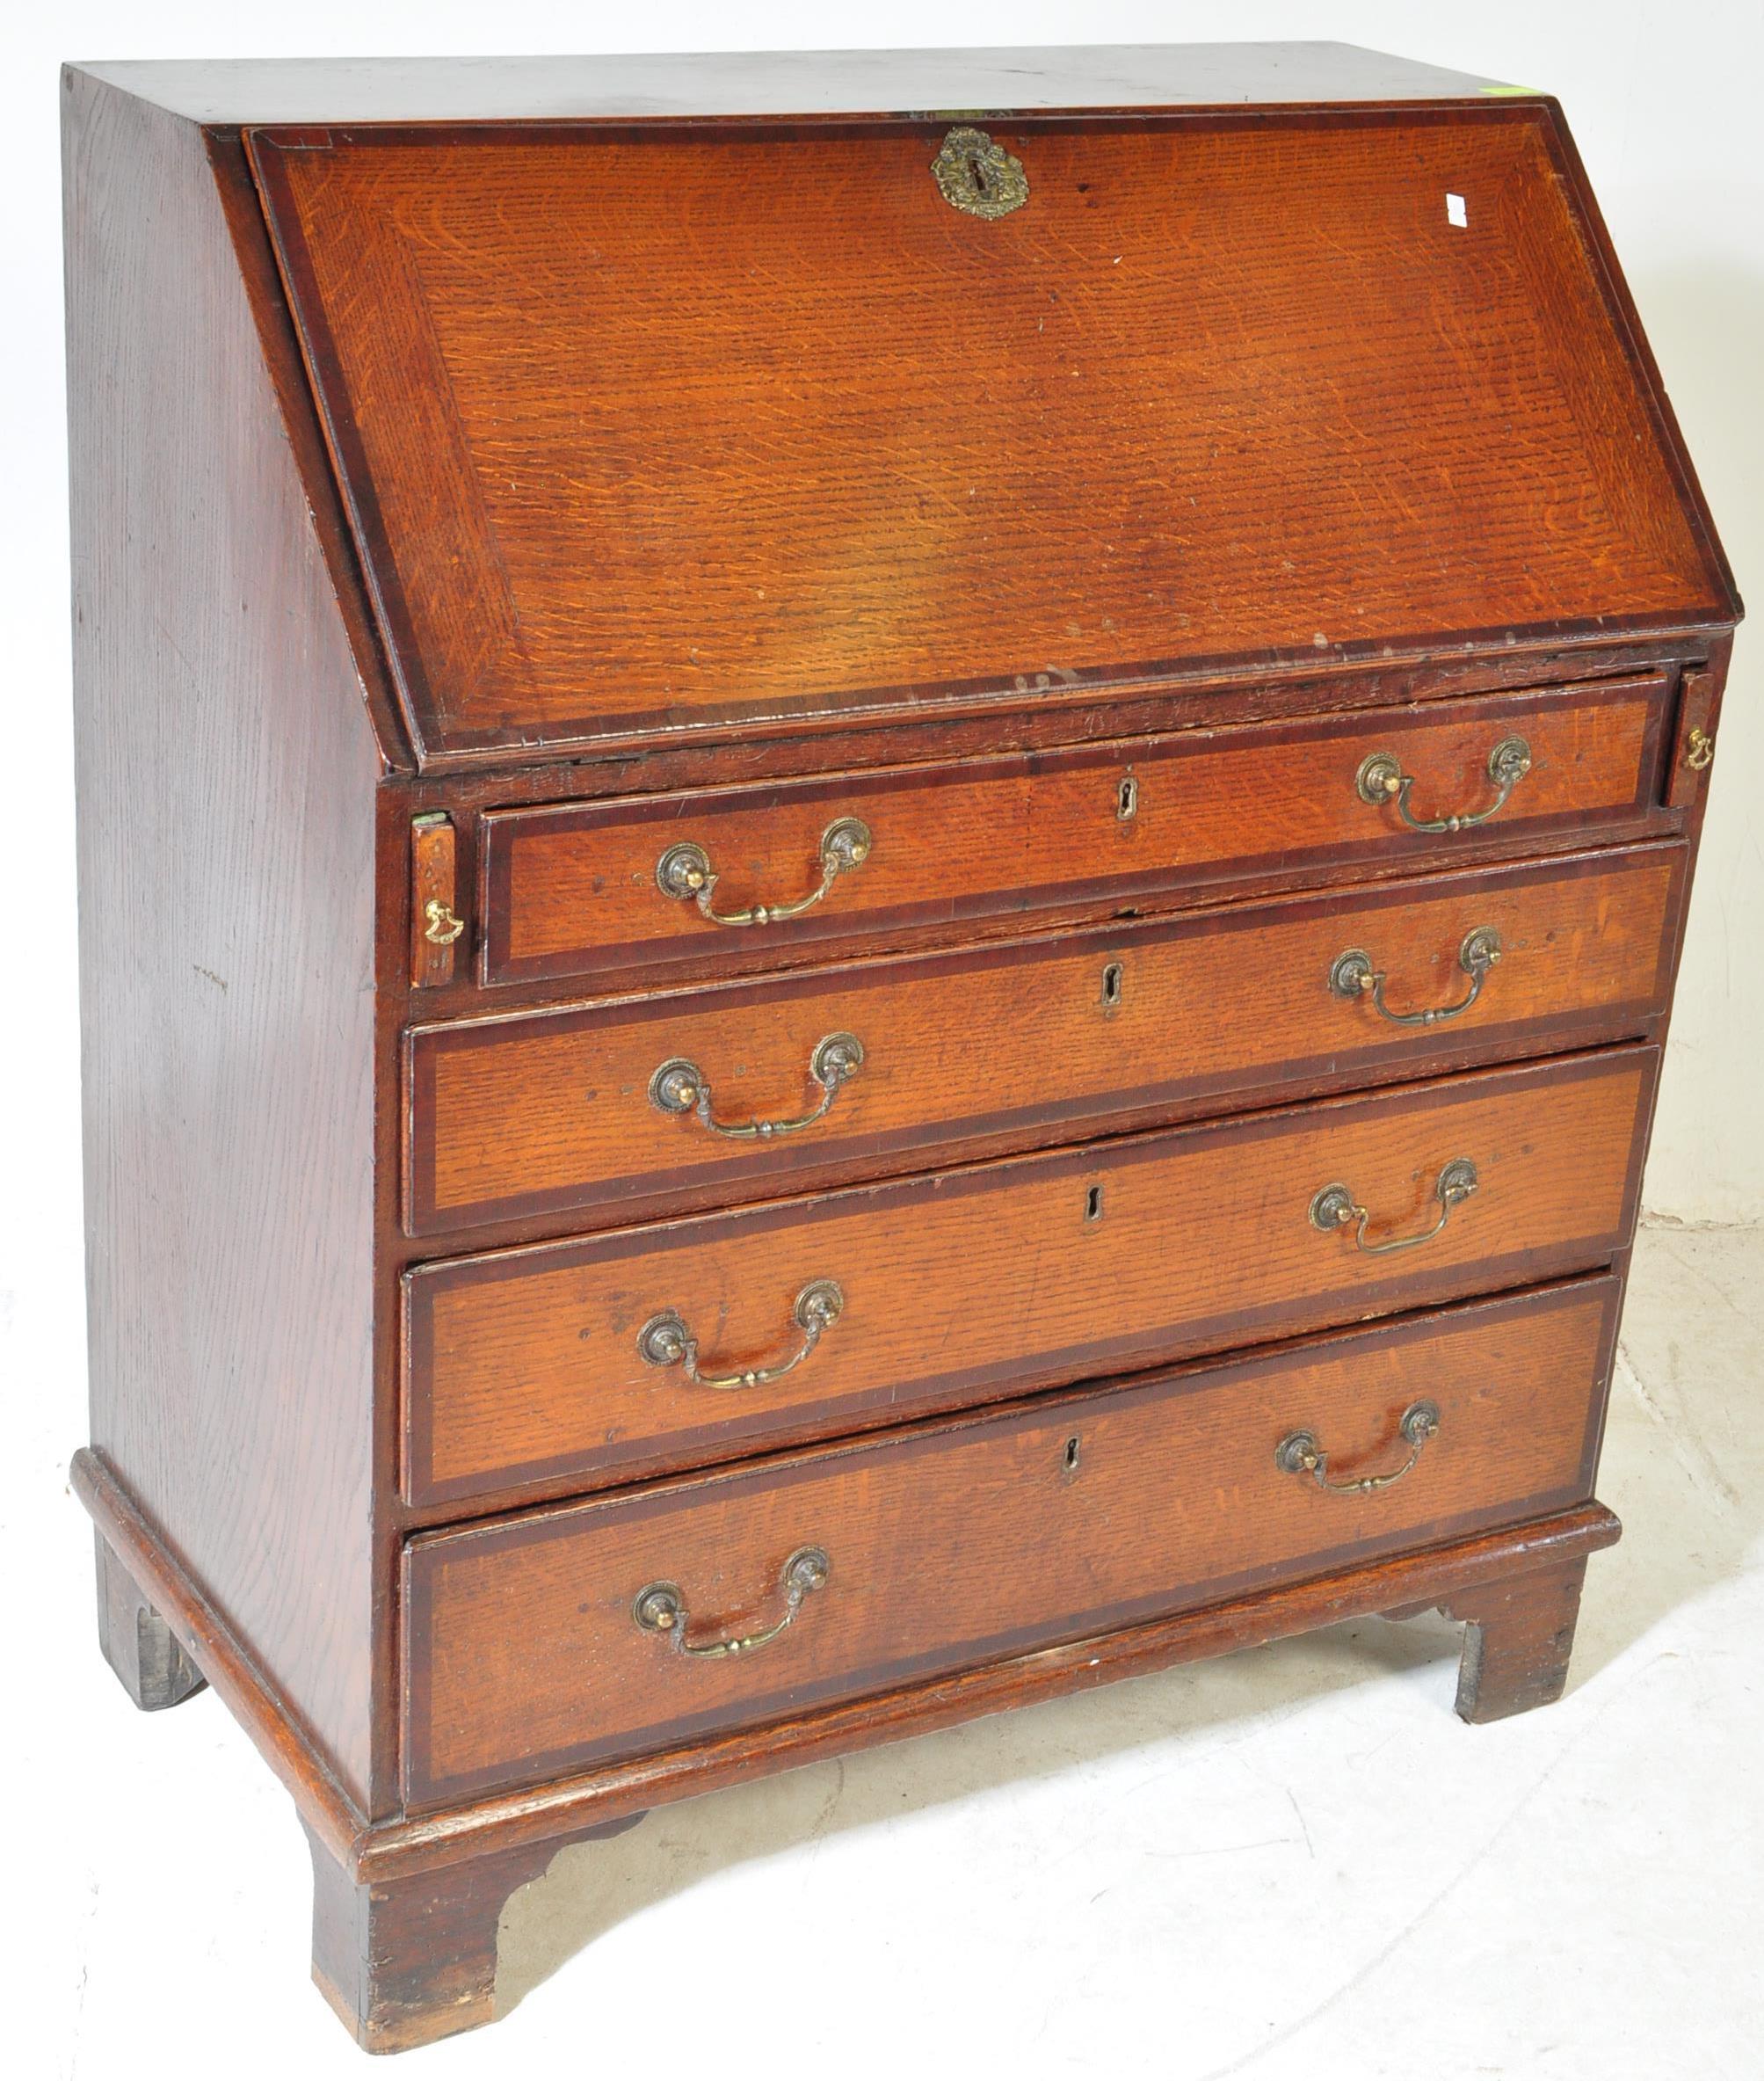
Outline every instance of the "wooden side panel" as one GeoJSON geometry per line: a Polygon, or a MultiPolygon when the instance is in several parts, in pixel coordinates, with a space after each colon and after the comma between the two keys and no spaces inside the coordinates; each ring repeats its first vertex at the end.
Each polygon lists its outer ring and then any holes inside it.
{"type": "Polygon", "coordinates": [[[715,1217],[418,1269],[407,1277],[410,1396],[407,1485],[421,1499],[479,1496],[538,1482],[598,1482],[1021,1392],[1085,1375],[1289,1335],[1596,1266],[1627,1244],[1657,1060],[1653,1050],[1623,1050],[1026,1159],[715,1217]],[[697,1343],[700,1372],[716,1377],[772,1368],[803,1344],[792,1304],[813,1281],[835,1283],[843,1309],[795,1368],[719,1391],[692,1381],[683,1364],[647,1363],[639,1343],[648,1324],[671,1313],[697,1343]],[[1369,1241],[1421,1233],[1439,1220],[1439,1174],[1460,1157],[1476,1164],[1480,1185],[1425,1247],[1368,1255],[1346,1232],[1320,1233],[1308,1216],[1315,1195],[1339,1182],[1368,1211],[1369,1241]]]}
{"type": "Polygon", "coordinates": [[[857,964],[772,982],[414,1030],[410,1045],[409,1226],[421,1235],[495,1219],[571,1211],[593,1224],[902,1170],[931,1152],[1020,1146],[1406,1073],[1445,1052],[1464,1063],[1640,1035],[1664,1008],[1684,854],[1676,845],[1465,873],[922,958],[857,964]],[[1462,1008],[1448,1020],[1406,1025],[1331,986],[1339,958],[1358,951],[1379,975],[1387,1010],[1399,1016],[1462,1008]],[[1463,950],[1481,933],[1498,954],[1477,988],[1463,950]],[[845,1035],[863,1054],[842,1081],[825,1064],[845,1035]],[[806,1121],[790,1131],[734,1136],[717,1130],[806,1121]]]}
{"type": "Polygon", "coordinates": [[[607,1502],[417,1539],[408,1551],[409,1792],[414,1801],[627,1754],[1074,1634],[1098,1632],[1269,1583],[1559,1507],[1589,1494],[1618,1283],[1605,1279],[1110,1392],[1070,1398],[978,1423],[923,1430],[607,1502]],[[820,1549],[829,1568],[781,1635],[746,1655],[695,1656],[633,1616],[650,1584],[673,1590],[686,1648],[757,1633],[784,1615],[783,1570],[803,1548],[820,1549]],[[1412,1450],[1400,1428],[1406,1408],[1425,1397],[1436,1405],[1439,1427],[1404,1479],[1371,1495],[1332,1495],[1276,1463],[1277,1447],[1296,1430],[1311,1432],[1336,1481],[1397,1469],[1412,1450]]]}
{"type": "Polygon", "coordinates": [[[306,1726],[359,1802],[369,1779],[374,896],[373,814],[379,762],[355,665],[262,351],[215,177],[196,128],[79,75],[68,76],[64,112],[89,1328],[93,1444],[306,1726]]]}
{"type": "Polygon", "coordinates": [[[728,975],[802,958],[844,938],[1004,916],[1054,902],[1197,891],[1250,874],[1463,862],[1485,846],[1630,826],[1651,806],[1671,680],[1663,673],[1568,692],[1463,700],[1438,707],[1122,740],[1072,751],[586,804],[490,811],[482,820],[483,979],[515,983],[713,957],[728,975]],[[822,877],[825,833],[853,816],[869,832],[868,852],[809,909],[780,921],[728,928],[660,885],[661,864],[675,847],[697,846],[716,879],[704,908],[725,914],[800,900],[822,877]],[[1422,819],[1480,812],[1487,820],[1448,834],[1412,831],[1391,803],[1368,804],[1355,783],[1363,761],[1383,753],[1415,779],[1411,813],[1422,819]],[[1498,810],[1488,764],[1496,746],[1517,734],[1529,749],[1531,767],[1498,810]]]}
{"type": "Polygon", "coordinates": [[[1019,706],[1141,674],[1297,664],[1723,619],[1731,603],[1637,366],[1545,109],[1498,103],[1440,110],[1023,120],[998,131],[1028,171],[1027,204],[991,223],[952,209],[931,174],[947,123],[257,132],[252,147],[389,648],[427,755],[679,739],[963,701],[1019,706]]]}

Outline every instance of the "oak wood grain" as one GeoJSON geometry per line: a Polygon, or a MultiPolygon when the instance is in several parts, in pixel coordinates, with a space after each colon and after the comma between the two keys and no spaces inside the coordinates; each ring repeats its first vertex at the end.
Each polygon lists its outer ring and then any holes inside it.
{"type": "Polygon", "coordinates": [[[1029,167],[1031,203],[992,224],[953,212],[928,175],[944,123],[695,131],[650,127],[253,133],[251,145],[386,637],[425,749],[655,739],[875,710],[958,691],[979,699],[1230,658],[1247,665],[1419,645],[1446,633],[1474,642],[1721,617],[1731,605],[1636,367],[1547,108],[1517,103],[1472,109],[1020,120],[999,134],[1029,167]],[[1470,199],[1467,229],[1447,222],[1448,191],[1470,199]]]}
{"type": "Polygon", "coordinates": [[[1448,1615],[1467,1621],[1455,1710],[1470,1724],[1485,1724],[1557,1700],[1565,1688],[1586,1569],[1585,1556],[1476,1587],[1445,1607],[1448,1615]]]}
{"type": "MultiPolygon", "coordinates": [[[[493,751],[432,754],[412,782],[413,804],[466,811],[686,792],[758,781],[782,782],[910,764],[1087,747],[1129,737],[1308,719],[1425,704],[1445,716],[1449,703],[1475,695],[1549,692],[1663,671],[1674,680],[1682,666],[1700,667],[1721,649],[1731,624],[1704,622],[1668,629],[1512,643],[1497,652],[1438,643],[1412,652],[1271,666],[1249,676],[1226,666],[1087,682],[1078,689],[1034,688],[982,709],[960,701],[915,707],[911,713],[840,718],[833,728],[788,717],[737,738],[597,746],[592,757],[538,745],[514,764],[493,751]]],[[[1498,828],[1483,841],[1499,850],[1498,828]]]]}
{"type": "Polygon", "coordinates": [[[1689,731],[1717,732],[1738,599],[1560,112],[1339,49],[1300,53],[1015,54],[984,92],[986,57],[74,69],[65,84],[94,1442],[73,1473],[101,1537],[102,1628],[136,1695],[169,1699],[206,1677],[283,1778],[316,1842],[316,1970],[364,2041],[390,2049],[490,2013],[497,1902],[554,1847],[696,1790],[1356,1612],[1444,1604],[1469,1621],[1464,1699],[1480,1718],[1551,1696],[1568,1654],[1567,1586],[1616,1522],[1586,1497],[1706,777],[1689,731]],[[824,1693],[764,1702],[767,1662],[660,1664],[753,1685],[693,1721],[617,1627],[604,1665],[521,1667],[526,1575],[488,1569],[441,1663],[407,1594],[425,1560],[577,1544],[592,1565],[530,1601],[566,1644],[648,1532],[671,1525],[693,1641],[775,1619],[781,1495],[827,1482],[849,1535],[830,1584],[766,1655],[824,1654],[824,1693]],[[616,1105],[571,1146],[581,1069],[629,1082],[650,1041],[701,1052],[722,1107],[802,1099],[797,1016],[873,1005],[891,1020],[816,1149],[693,1179],[693,1130],[635,1154],[616,1105]],[[723,933],[653,887],[664,841],[705,843],[731,906],[800,891],[826,821],[850,810],[873,823],[873,855],[795,926],[723,933]],[[1413,1355],[1470,1350],[1441,1434],[1388,1492],[1332,1497],[1240,1444],[1238,1424],[1313,1426],[1341,1477],[1389,1472],[1413,1355]],[[516,1050],[445,1124],[469,1196],[404,1226],[405,1051],[437,1065],[516,1050]],[[1455,946],[1488,900],[1509,946],[1473,1012],[1415,1038],[1328,994],[1322,969],[1354,933],[1405,1008],[1461,993],[1455,946]],[[927,178],[947,106],[976,107],[1030,167],[1031,207],[989,227],[947,211],[927,178]],[[790,1352],[802,1281],[836,1271],[846,1308],[788,1379],[722,1395],[635,1357],[650,1313],[679,1307],[708,1368],[756,1369],[790,1352]],[[944,1539],[968,1508],[1023,1645],[999,1647],[904,1561],[926,1465],[944,1539]],[[1494,734],[1531,740],[1533,769],[1485,826],[1425,838],[1350,792],[1367,751],[1397,753],[1422,809],[1477,806],[1494,734]],[[1344,1177],[1388,1239],[1430,1223],[1438,1165],[1463,1153],[1483,1182],[1426,1248],[1376,1259],[1305,1223],[1311,1191],[1344,1177]],[[1233,98],[1435,97],[1435,106],[1158,111],[1233,98]],[[432,894],[467,924],[447,959],[419,934],[432,894]],[[1213,1481],[1149,1484],[1148,1437],[1213,1481]],[[844,1663],[826,1619],[867,1598],[868,1628],[844,1663]],[[453,860],[412,861],[425,818],[444,818],[453,860]],[[963,1473],[983,1433],[1022,1481],[963,1473]],[[1276,1479],[1278,1520],[1229,1505],[1276,1479]]]}
{"type": "Polygon", "coordinates": [[[1708,669],[1688,671],[1681,675],[1681,692],[1665,793],[1669,807],[1690,809],[1700,801],[1704,776],[1712,764],[1716,747],[1715,726],[1721,690],[1720,675],[1708,669]]]}
{"type": "Polygon", "coordinates": [[[628,1823],[651,1807],[750,1780],[756,1775],[970,1720],[992,1711],[1090,1689],[1118,1678],[1263,1642],[1357,1615],[1443,1605],[1477,1585],[1532,1572],[1611,1545],[1621,1534],[1615,1516],[1597,1502],[1279,1585],[1169,1617],[901,1685],[886,1693],[820,1707],[760,1727],[701,1737],[670,1750],[423,1812],[364,1822],[302,1733],[297,1720],[100,1459],[85,1450],[74,1455],[72,1485],[95,1522],[284,1782],[309,1832],[361,1885],[410,1878],[525,1845],[562,1843],[628,1823]]]}
{"type": "Polygon", "coordinates": [[[369,1757],[374,876],[372,809],[381,767],[358,668],[280,410],[225,201],[200,131],[81,75],[69,76],[65,113],[75,692],[91,1436],[264,1665],[353,1794],[365,1794],[369,1757]]]}
{"type": "Polygon", "coordinates": [[[452,980],[456,963],[456,944],[465,933],[465,921],[455,906],[461,903],[456,870],[456,833],[452,820],[444,814],[432,813],[413,819],[410,824],[410,980],[412,989],[442,988],[452,980]]]}
{"type": "Polygon", "coordinates": [[[863,934],[976,920],[1107,893],[1126,899],[1203,890],[1263,871],[1361,871],[1376,862],[1461,862],[1491,843],[1625,827],[1651,798],[1669,679],[1663,674],[1543,695],[1460,701],[1445,712],[1419,709],[1118,741],[1038,759],[1017,758],[586,804],[489,811],[480,829],[483,979],[492,985],[655,966],[701,953],[733,975],[863,934]],[[725,913],[795,899],[819,884],[823,833],[835,819],[857,815],[871,831],[870,852],[813,910],[780,922],[727,928],[660,888],[657,870],[671,847],[698,844],[718,877],[711,906],[725,913]],[[1532,768],[1495,818],[1456,833],[1430,835],[1407,828],[1393,805],[1369,806],[1355,784],[1363,760],[1390,752],[1418,779],[1414,813],[1423,818],[1489,809],[1495,795],[1486,769],[1492,747],[1516,733],[1530,746],[1532,768]]]}
{"type": "Polygon", "coordinates": [[[1673,847],[1440,877],[1087,933],[1065,933],[949,956],[852,966],[731,989],[652,995],[592,1008],[417,1028],[409,1043],[408,1225],[425,1235],[513,1216],[566,1212],[585,1226],[909,1168],[933,1152],[1051,1141],[1143,1121],[1254,1103],[1296,1090],[1392,1078],[1446,1049],[1461,1063],[1637,1034],[1664,1006],[1682,855],[1673,847]],[[1463,1005],[1474,979],[1461,964],[1466,938],[1482,929],[1499,934],[1499,957],[1470,1008],[1436,1025],[1406,1026],[1330,988],[1335,961],[1358,949],[1387,977],[1385,1004],[1397,1015],[1463,1005]],[[833,1090],[812,1072],[821,1044],[843,1034],[861,1044],[862,1064],[833,1090]],[[671,1062],[691,1066],[681,1088],[711,1096],[671,1112],[657,1101],[655,1078],[671,1062]],[[805,1128],[734,1138],[716,1131],[802,1120],[820,1112],[805,1128]]]}
{"type": "Polygon", "coordinates": [[[682,1737],[1203,1603],[1250,1586],[1562,1507],[1587,1495],[1615,1287],[1602,1280],[1412,1328],[1361,1333],[1304,1354],[1252,1360],[1169,1382],[1041,1403],[1023,1413],[915,1431],[616,1499],[416,1539],[407,1562],[411,1740],[408,1790],[413,1804],[665,1745],[682,1737]],[[1317,1433],[1338,1481],[1401,1466],[1403,1411],[1423,1395],[1439,1405],[1439,1430],[1403,1481],[1373,1494],[1334,1495],[1276,1465],[1276,1446],[1297,1427],[1317,1433]],[[705,1658],[684,1651],[776,1623],[784,1608],[780,1574],[795,1551],[823,1548],[831,1570],[782,1634],[751,1653],[705,1658]],[[686,1613],[680,1644],[635,1622],[634,1601],[655,1583],[675,1585],[686,1613]]]}
{"type": "Polygon", "coordinates": [[[424,1500],[483,1495],[538,1481],[597,1486],[660,1466],[689,1465],[1132,1365],[1274,1337],[1596,1265],[1626,1243],[1656,1067],[1651,1050],[1629,1049],[969,1168],[738,1212],[419,1268],[407,1276],[407,1494],[424,1500]],[[649,1321],[672,1309],[700,1342],[702,1372],[719,1374],[773,1365],[802,1343],[792,1302],[817,1279],[838,1283],[844,1311],[803,1363],[782,1378],[723,1393],[691,1384],[681,1367],[646,1364],[638,1340],[649,1321]],[[1339,1181],[1374,1214],[1374,1240],[1425,1230],[1436,1217],[1439,1172],[1459,1156],[1476,1162],[1481,1185],[1427,1247],[1375,1256],[1308,1219],[1314,1195],[1339,1181]]]}

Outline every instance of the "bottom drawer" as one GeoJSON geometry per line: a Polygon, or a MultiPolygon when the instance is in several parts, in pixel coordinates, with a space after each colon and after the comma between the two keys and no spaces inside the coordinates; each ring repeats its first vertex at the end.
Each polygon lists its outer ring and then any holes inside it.
{"type": "Polygon", "coordinates": [[[410,1539],[405,1553],[406,1794],[414,1805],[559,1773],[1151,1617],[1564,1505],[1589,1495],[1621,1283],[1607,1275],[1019,1407],[788,1455],[756,1466],[410,1539]],[[1318,1485],[1397,1472],[1401,1477],[1372,1491],[1332,1492],[1318,1485]],[[1436,1428],[1404,1421],[1418,1401],[1437,1409],[1436,1428]]]}

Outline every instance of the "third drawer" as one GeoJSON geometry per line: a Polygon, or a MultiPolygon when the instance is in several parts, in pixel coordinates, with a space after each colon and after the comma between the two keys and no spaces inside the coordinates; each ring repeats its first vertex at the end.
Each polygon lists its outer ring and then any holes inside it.
{"type": "Polygon", "coordinates": [[[405,1275],[405,1493],[419,1507],[593,1487],[1100,1374],[1281,1337],[1597,1267],[1628,1246],[1659,1051],[1630,1045],[722,1214],[419,1267],[405,1275]]]}

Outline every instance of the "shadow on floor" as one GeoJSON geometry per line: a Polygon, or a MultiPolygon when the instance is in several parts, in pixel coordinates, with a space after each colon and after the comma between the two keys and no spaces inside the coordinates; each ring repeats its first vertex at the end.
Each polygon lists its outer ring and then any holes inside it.
{"type": "Polygon", "coordinates": [[[1680,1607],[1742,1571],[1764,1532],[1764,1438],[1757,1422],[1764,1379],[1764,1228],[1695,1229],[1651,1226],[1639,1234],[1622,1328],[1599,1482],[1600,1495],[1625,1523],[1622,1541],[1591,1562],[1571,1673],[1571,1685],[1586,1685],[1680,1607]]]}
{"type": "Polygon", "coordinates": [[[504,1914],[499,1954],[497,2007],[504,2013],[597,1939],[631,1917],[735,1865],[767,1859],[838,1832],[868,1827],[996,1788],[1057,1775],[1090,1762],[1242,1721],[1246,1731],[1274,1706],[1289,1712],[1380,1675],[1413,1671],[1436,1663],[1441,1712],[1451,1712],[1462,1627],[1432,1613],[1400,1623],[1375,1617],[1020,1709],[658,1809],[625,1835],[565,1847],[542,1877],[515,1894],[504,1914]]]}
{"type": "MultiPolygon", "coordinates": [[[[1245,1740],[1272,1711],[1287,1714],[1378,1677],[1431,1671],[1441,1714],[1451,1711],[1462,1628],[1433,1612],[1403,1622],[1371,1618],[1000,1715],[660,1809],[624,1836],[565,1848],[544,1876],[513,1896],[504,1917],[497,2005],[505,2011],[617,1924],[731,1866],[784,1854],[838,1832],[862,1829],[1001,1786],[1055,1776],[1101,1758],[1239,1727],[1245,1740]]],[[[1582,1688],[1682,1603],[1740,1569],[1764,1527],[1764,1454],[1750,1427],[1764,1342],[1764,1231],[1665,1232],[1645,1232],[1640,1241],[1613,1400],[1600,1493],[1627,1519],[1626,1540],[1592,1561],[1570,1689],[1582,1688]]],[[[1464,1730],[1466,1740],[1489,1740],[1493,1729],[1464,1730]]]]}

